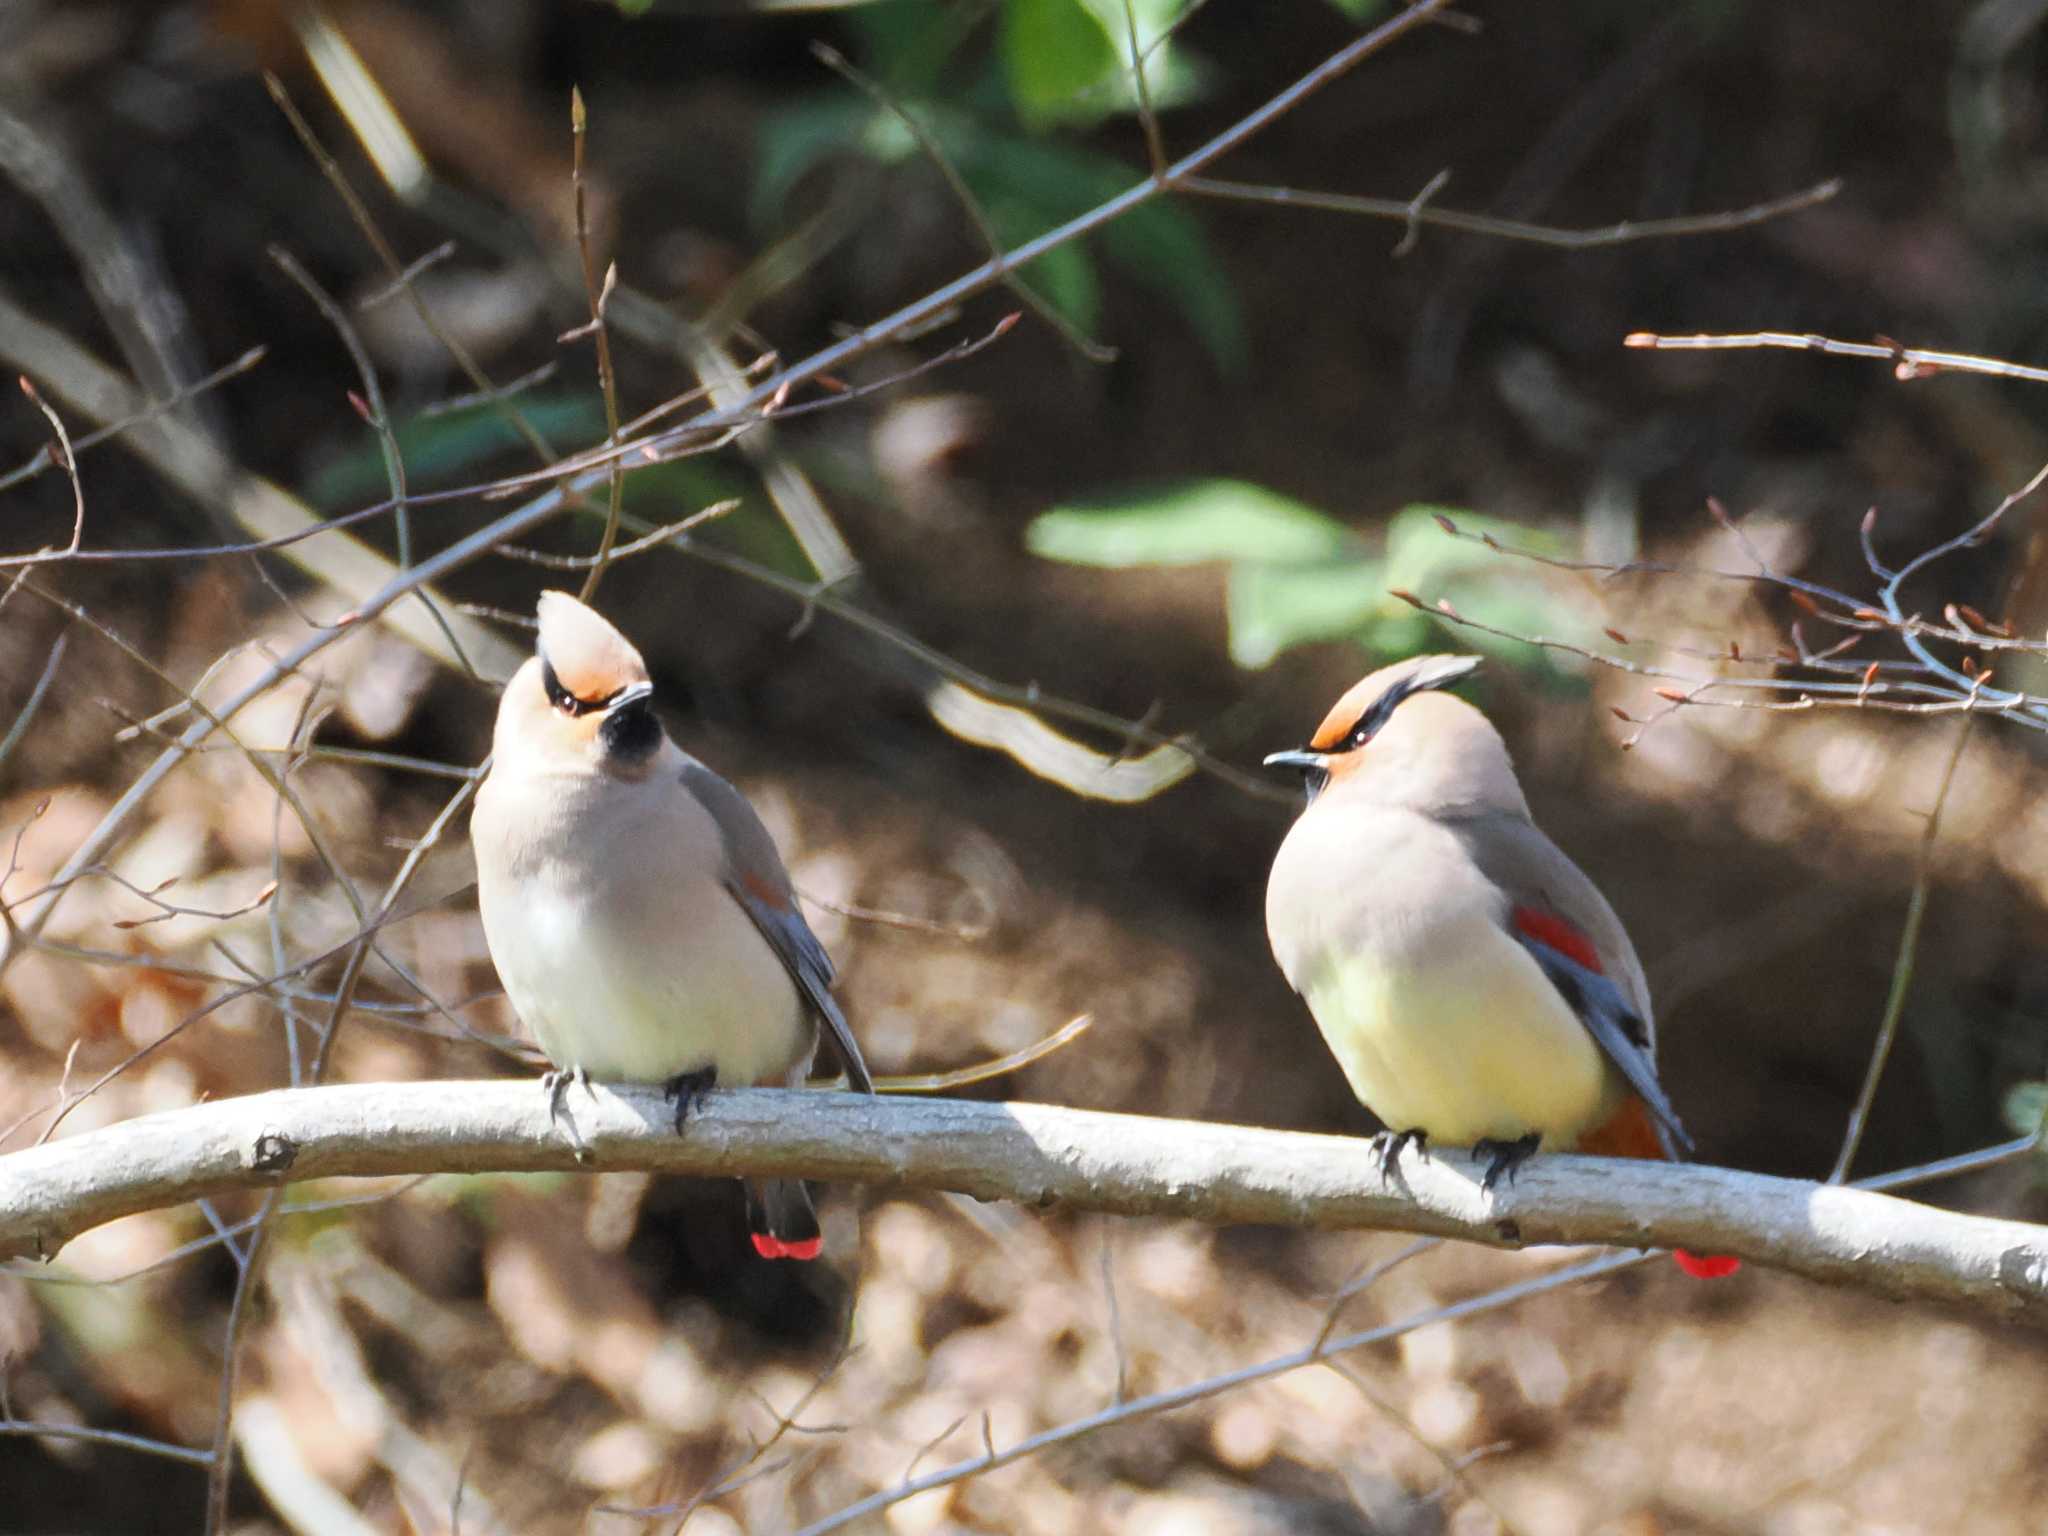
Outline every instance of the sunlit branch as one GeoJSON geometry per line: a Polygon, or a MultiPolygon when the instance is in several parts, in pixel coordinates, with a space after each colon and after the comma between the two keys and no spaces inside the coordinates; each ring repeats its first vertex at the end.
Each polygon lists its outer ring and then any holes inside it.
{"type": "MultiPolygon", "coordinates": [[[[303,1178],[458,1172],[594,1169],[821,1179],[951,1191],[1020,1205],[1335,1230],[1377,1227],[1500,1245],[1600,1243],[1730,1253],[1802,1276],[1882,1295],[1943,1300],[1984,1314],[2048,1328],[2048,1228],[1945,1211],[1868,1191],[1708,1167],[1563,1156],[1537,1158],[1509,1186],[1482,1191],[1479,1164],[1460,1152],[1404,1158],[1390,1178],[1370,1141],[1051,1107],[760,1089],[715,1092],[681,1137],[659,1089],[597,1088],[572,1095],[569,1108],[592,1155],[585,1163],[550,1118],[547,1096],[533,1081],[438,1081],[281,1090],[142,1117],[0,1157],[0,1252],[51,1254],[76,1233],[125,1214],[303,1178]]],[[[2027,1155],[2030,1139],[1996,1148],[1998,1158],[2027,1155]]]]}

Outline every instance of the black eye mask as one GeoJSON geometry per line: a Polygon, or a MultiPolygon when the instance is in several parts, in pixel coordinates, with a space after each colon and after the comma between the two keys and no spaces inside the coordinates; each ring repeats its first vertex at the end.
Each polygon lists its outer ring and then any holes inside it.
{"type": "Polygon", "coordinates": [[[603,707],[603,702],[585,700],[570,692],[562,683],[550,662],[542,656],[542,680],[547,697],[553,706],[571,717],[579,716],[592,710],[603,707]]]}
{"type": "Polygon", "coordinates": [[[609,709],[628,709],[651,698],[652,685],[644,682],[626,685],[598,699],[586,699],[571,692],[562,682],[549,661],[542,655],[542,679],[546,695],[553,706],[572,717],[609,709]]]}
{"type": "Polygon", "coordinates": [[[1355,750],[1367,744],[1384,726],[1397,706],[1414,694],[1444,688],[1462,679],[1479,666],[1480,658],[1469,656],[1439,657],[1396,682],[1372,702],[1339,743],[1329,750],[1333,753],[1355,750]]]}

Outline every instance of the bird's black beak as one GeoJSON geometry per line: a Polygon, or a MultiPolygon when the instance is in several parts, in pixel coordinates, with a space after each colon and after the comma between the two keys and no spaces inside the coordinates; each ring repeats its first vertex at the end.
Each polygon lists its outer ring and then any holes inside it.
{"type": "Polygon", "coordinates": [[[653,685],[642,680],[620,689],[606,701],[599,735],[605,757],[612,763],[624,766],[648,763],[663,740],[663,731],[651,705],[653,685]]]}
{"type": "Polygon", "coordinates": [[[1270,754],[1263,761],[1266,766],[1294,767],[1301,772],[1306,800],[1312,803],[1329,781],[1328,754],[1308,748],[1300,748],[1270,754]]]}
{"type": "Polygon", "coordinates": [[[1326,754],[1311,749],[1303,748],[1272,753],[1263,759],[1265,766],[1290,766],[1306,771],[1325,768],[1326,754]]]}

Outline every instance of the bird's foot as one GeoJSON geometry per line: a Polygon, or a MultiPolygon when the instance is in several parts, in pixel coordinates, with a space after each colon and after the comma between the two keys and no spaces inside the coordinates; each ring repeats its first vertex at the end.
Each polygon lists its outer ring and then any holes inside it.
{"type": "Polygon", "coordinates": [[[589,1161],[592,1155],[591,1148],[576,1126],[567,1108],[566,1097],[572,1086],[581,1086],[587,1094],[591,1092],[590,1078],[586,1069],[577,1067],[552,1069],[543,1075],[541,1084],[548,1098],[551,1123],[560,1128],[574,1150],[579,1161],[589,1161]]]}
{"type": "Polygon", "coordinates": [[[1504,1176],[1512,1182],[1520,1166],[1537,1152],[1540,1142],[1540,1133],[1531,1133],[1518,1139],[1504,1140],[1489,1138],[1477,1141],[1473,1147],[1474,1155],[1488,1159],[1488,1165],[1481,1181],[1482,1191],[1490,1193],[1504,1176]]]}
{"type": "Polygon", "coordinates": [[[1399,1131],[1385,1130],[1373,1137],[1373,1146],[1384,1175],[1392,1176],[1403,1152],[1412,1146],[1418,1155],[1426,1158],[1428,1137],[1424,1129],[1413,1127],[1399,1131]]]}
{"type": "Polygon", "coordinates": [[[664,1095],[676,1105],[674,1123],[677,1133],[681,1134],[688,1118],[699,1106],[705,1095],[716,1086],[717,1070],[714,1065],[678,1074],[664,1084],[664,1095]]]}

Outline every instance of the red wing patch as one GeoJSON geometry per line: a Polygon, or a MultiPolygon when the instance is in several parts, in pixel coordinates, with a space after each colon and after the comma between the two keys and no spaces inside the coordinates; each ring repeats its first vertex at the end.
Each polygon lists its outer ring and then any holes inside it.
{"type": "Polygon", "coordinates": [[[1593,944],[1584,934],[1556,915],[1531,907],[1516,907],[1512,913],[1513,926],[1525,936],[1558,952],[1597,974],[1604,974],[1604,968],[1593,944]]]}
{"type": "Polygon", "coordinates": [[[776,911],[788,911],[789,904],[781,888],[765,877],[753,871],[737,871],[736,878],[748,895],[776,911]]]}

